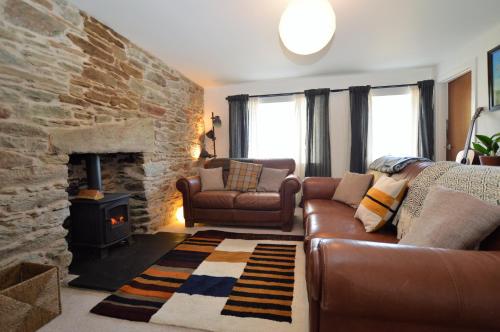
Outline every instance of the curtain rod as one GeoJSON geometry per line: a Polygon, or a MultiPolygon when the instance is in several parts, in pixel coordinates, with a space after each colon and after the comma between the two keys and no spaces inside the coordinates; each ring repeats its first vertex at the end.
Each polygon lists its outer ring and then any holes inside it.
{"type": "MultiPolygon", "coordinates": [[[[250,95],[249,98],[259,98],[272,97],[287,96],[300,94],[304,94],[303,90],[302,92],[277,93],[273,94],[272,94],[250,95]]],[[[372,86],[371,89],[395,88],[402,87],[417,86],[417,83],[411,83],[409,84],[390,85],[378,86],[372,86]]],[[[339,92],[346,91],[350,90],[347,88],[343,88],[345,89],[331,89],[330,92],[339,92]]]]}

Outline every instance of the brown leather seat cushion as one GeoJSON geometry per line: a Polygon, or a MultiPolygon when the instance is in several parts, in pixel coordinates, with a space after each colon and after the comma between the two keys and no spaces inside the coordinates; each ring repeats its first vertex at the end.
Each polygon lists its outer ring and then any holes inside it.
{"type": "Polygon", "coordinates": [[[327,214],[331,215],[336,213],[338,208],[342,209],[345,208],[350,208],[350,212],[351,210],[353,217],[355,210],[349,206],[339,202],[333,200],[319,199],[313,199],[307,200],[304,204],[304,218],[314,213],[318,213],[327,214]]]}
{"type": "Polygon", "coordinates": [[[200,192],[194,195],[193,199],[193,203],[194,207],[200,208],[223,209],[232,209],[234,206],[234,201],[236,197],[241,193],[237,191],[206,191],[204,192],[200,192]]]}
{"type": "Polygon", "coordinates": [[[397,243],[398,241],[395,234],[388,230],[383,229],[379,231],[371,233],[366,232],[362,223],[354,217],[355,209],[343,203],[331,200],[312,200],[305,202],[309,212],[305,225],[306,240],[317,237],[324,238],[344,238],[356,240],[390,243],[397,243]]]}
{"type": "Polygon", "coordinates": [[[235,198],[234,208],[238,209],[249,210],[264,210],[269,211],[280,210],[281,206],[280,195],[279,193],[263,192],[256,193],[252,192],[242,193],[235,198]]]}

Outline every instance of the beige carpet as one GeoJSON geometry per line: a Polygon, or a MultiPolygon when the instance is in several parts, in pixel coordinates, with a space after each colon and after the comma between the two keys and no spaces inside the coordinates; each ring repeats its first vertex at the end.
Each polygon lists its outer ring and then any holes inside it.
{"type": "MultiPolygon", "coordinates": [[[[101,316],[89,313],[90,309],[110,294],[105,292],[78,289],[66,287],[62,287],[61,291],[62,303],[62,314],[40,329],[41,332],[60,332],[85,331],[108,332],[134,332],[163,331],[176,332],[201,331],[194,329],[189,329],[172,326],[159,325],[148,323],[135,322],[101,316]]],[[[302,211],[297,208],[295,222],[292,232],[282,232],[276,229],[245,228],[227,227],[213,227],[200,225],[196,227],[186,229],[182,223],[178,223],[166,226],[160,231],[186,233],[194,233],[201,230],[215,229],[232,232],[303,235],[302,217],[301,217],[302,211]]]]}
{"type": "Polygon", "coordinates": [[[144,332],[149,331],[153,332],[158,331],[180,332],[195,331],[200,330],[189,329],[171,326],[155,325],[157,324],[135,322],[101,316],[89,313],[89,310],[110,294],[110,293],[87,290],[83,290],[66,287],[62,287],[61,291],[62,301],[62,314],[40,329],[41,332],[80,332],[84,331],[103,332],[144,332]]]}

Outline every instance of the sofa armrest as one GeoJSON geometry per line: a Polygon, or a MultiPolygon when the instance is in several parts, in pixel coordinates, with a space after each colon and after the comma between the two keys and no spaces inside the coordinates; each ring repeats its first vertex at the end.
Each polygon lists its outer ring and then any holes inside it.
{"type": "Polygon", "coordinates": [[[320,177],[306,177],[303,182],[303,200],[304,202],[311,199],[331,199],[341,179],[340,178],[320,177]]]}
{"type": "Polygon", "coordinates": [[[301,188],[301,182],[299,177],[295,175],[291,174],[292,175],[289,175],[284,179],[280,188],[280,193],[283,194],[295,194],[299,192],[301,188]]]}
{"type": "Polygon", "coordinates": [[[292,174],[287,176],[283,181],[280,188],[281,212],[281,222],[283,231],[291,231],[293,227],[295,209],[296,205],[296,193],[300,192],[301,185],[300,178],[292,174]]]}
{"type": "Polygon", "coordinates": [[[196,193],[201,191],[201,180],[200,176],[192,176],[190,177],[183,177],[177,180],[176,186],[178,190],[182,193],[186,193],[188,194],[190,198],[196,193]]]}
{"type": "Polygon", "coordinates": [[[182,193],[183,201],[183,206],[184,218],[187,225],[192,225],[192,199],[195,194],[201,191],[201,178],[198,176],[187,177],[187,178],[183,177],[177,180],[176,184],[176,188],[182,193]]]}
{"type": "Polygon", "coordinates": [[[500,328],[500,252],[450,250],[375,243],[358,241],[329,239],[320,241],[316,268],[321,275],[313,278],[320,286],[311,289],[320,299],[319,325],[330,324],[338,320],[362,318],[371,321],[386,321],[413,326],[428,326],[458,328],[477,330],[496,330],[500,328]]]}
{"type": "Polygon", "coordinates": [[[306,272],[307,288],[309,297],[314,300],[318,301],[320,297],[321,275],[322,273],[319,262],[320,255],[319,252],[321,241],[325,240],[321,238],[312,238],[309,245],[306,249],[306,272]]]}

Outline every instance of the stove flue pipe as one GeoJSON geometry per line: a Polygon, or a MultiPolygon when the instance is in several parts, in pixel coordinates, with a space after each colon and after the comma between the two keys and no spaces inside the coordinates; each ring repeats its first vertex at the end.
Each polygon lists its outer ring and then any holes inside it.
{"type": "Polygon", "coordinates": [[[101,169],[100,164],[100,159],[99,155],[95,154],[89,154],[86,158],[86,169],[87,175],[88,189],[92,189],[102,191],[101,169]]]}

